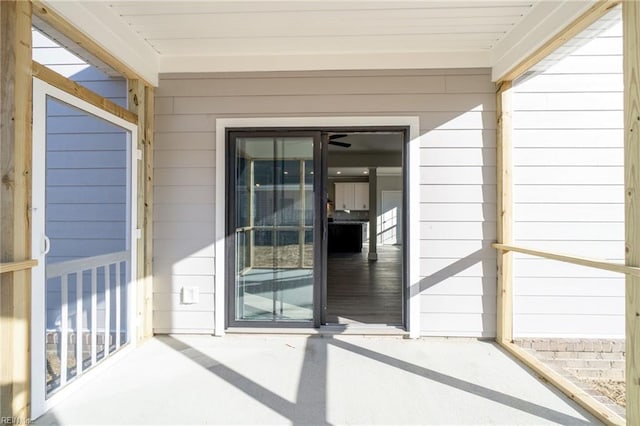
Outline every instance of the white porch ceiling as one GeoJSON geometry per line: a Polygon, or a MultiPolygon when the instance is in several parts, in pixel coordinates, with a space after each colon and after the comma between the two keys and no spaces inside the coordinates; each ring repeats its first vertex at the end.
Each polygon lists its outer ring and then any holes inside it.
{"type": "Polygon", "coordinates": [[[595,1],[542,1],[538,0],[466,1],[455,0],[441,1],[423,0],[403,1],[337,0],[259,1],[120,1],[48,1],[50,6],[152,82],[157,81],[157,73],[186,72],[264,71],[348,69],[383,69],[493,67],[495,79],[591,6],[595,1]]]}

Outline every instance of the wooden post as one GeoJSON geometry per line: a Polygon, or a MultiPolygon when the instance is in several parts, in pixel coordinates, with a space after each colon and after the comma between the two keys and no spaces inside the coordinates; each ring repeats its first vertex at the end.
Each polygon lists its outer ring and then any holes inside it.
{"type": "Polygon", "coordinates": [[[153,162],[154,154],[154,108],[155,96],[153,87],[145,86],[145,91],[144,148],[143,154],[144,162],[144,215],[143,219],[144,239],[144,300],[143,337],[149,337],[153,335],[153,198],[154,166],[153,162]]]}
{"type": "MultiPolygon", "coordinates": [[[[141,238],[136,240],[136,235],[132,236],[132,240],[131,244],[137,246],[136,263],[137,263],[136,284],[136,334],[138,341],[142,340],[145,336],[144,320],[145,316],[145,246],[146,237],[144,227],[145,207],[145,191],[146,187],[145,178],[145,166],[146,160],[144,153],[146,124],[145,103],[145,87],[142,81],[131,78],[128,82],[128,106],[129,110],[138,115],[138,136],[131,149],[142,152],[142,161],[138,161],[137,180],[137,199],[136,203],[137,213],[137,229],[141,230],[142,234],[141,238]]],[[[134,152],[134,159],[138,155],[134,152]]]]}
{"type": "MultiPolygon", "coordinates": [[[[638,50],[640,46],[640,4],[633,1],[623,2],[624,103],[624,123],[625,136],[624,145],[625,177],[625,264],[634,267],[640,266],[640,75],[640,56],[638,50]]],[[[627,425],[640,425],[640,347],[640,278],[627,273],[625,298],[626,304],[626,381],[627,425]]]]}
{"type": "MultiPolygon", "coordinates": [[[[0,120],[0,218],[1,230],[0,263],[16,262],[31,259],[31,222],[29,209],[31,198],[31,117],[32,105],[31,46],[31,2],[10,0],[0,2],[0,120]]],[[[0,283],[0,416],[16,417],[25,422],[29,415],[30,379],[30,269],[1,273],[0,283]]]]}
{"type": "MultiPolygon", "coordinates": [[[[512,119],[511,115],[512,109],[511,99],[512,81],[500,82],[497,88],[497,208],[497,241],[501,244],[511,244],[513,220],[512,211],[512,119]]],[[[498,342],[511,342],[513,338],[513,304],[512,281],[512,252],[499,250],[497,254],[497,321],[496,338],[498,342]]]]}

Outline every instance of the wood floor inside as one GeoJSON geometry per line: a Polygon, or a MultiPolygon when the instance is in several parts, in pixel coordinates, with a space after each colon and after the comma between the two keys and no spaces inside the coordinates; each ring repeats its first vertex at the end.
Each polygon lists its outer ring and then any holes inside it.
{"type": "Polygon", "coordinates": [[[327,261],[327,324],[371,324],[402,325],[402,246],[384,246],[378,247],[378,261],[369,261],[367,257],[368,251],[365,245],[361,253],[329,253],[327,261]]]}

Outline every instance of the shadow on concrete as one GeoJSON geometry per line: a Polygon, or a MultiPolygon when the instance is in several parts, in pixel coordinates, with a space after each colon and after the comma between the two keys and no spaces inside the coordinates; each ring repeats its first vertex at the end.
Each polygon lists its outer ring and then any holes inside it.
{"type": "Polygon", "coordinates": [[[159,341],[181,353],[207,370],[243,392],[296,424],[309,424],[328,425],[327,414],[327,354],[329,345],[348,351],[361,356],[424,378],[486,399],[558,424],[587,425],[593,424],[576,417],[470,382],[414,364],[328,336],[309,337],[306,341],[304,360],[295,404],[286,400],[265,387],[242,375],[206,354],[170,336],[158,337],[159,341]]]}
{"type": "Polygon", "coordinates": [[[295,403],[290,402],[270,390],[233,370],[206,354],[170,336],[161,336],[158,340],[192,360],[208,371],[240,390],[257,401],[297,424],[329,425],[326,416],[326,380],[327,374],[326,370],[327,348],[326,344],[317,346],[308,344],[311,339],[307,339],[303,367],[295,403]],[[183,352],[188,350],[188,355],[183,352]]]}

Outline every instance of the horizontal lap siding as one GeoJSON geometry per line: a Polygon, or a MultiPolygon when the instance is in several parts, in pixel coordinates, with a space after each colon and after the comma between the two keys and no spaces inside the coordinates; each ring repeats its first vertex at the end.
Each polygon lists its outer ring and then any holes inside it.
{"type": "MultiPolygon", "coordinates": [[[[126,223],[127,213],[126,194],[126,135],[121,129],[59,101],[49,99],[47,103],[46,168],[46,233],[51,241],[51,250],[47,256],[47,264],[126,250],[126,223]]],[[[121,105],[126,106],[127,87],[125,79],[110,77],[34,30],[33,35],[33,59],[85,87],[121,105]]],[[[60,282],[50,281],[47,286],[47,328],[55,329],[59,320],[61,295],[60,282]]],[[[104,327],[104,301],[98,297],[98,327],[104,327]]],[[[98,272],[98,281],[102,283],[104,273],[101,268],[98,272]]],[[[85,297],[89,297],[88,288],[85,283],[85,297]]],[[[71,294],[75,291],[70,284],[71,294]]],[[[73,312],[74,304],[69,309],[73,312]]]]}
{"type": "MultiPolygon", "coordinates": [[[[51,263],[123,250],[125,246],[126,228],[126,157],[125,134],[121,129],[60,102],[49,100],[47,104],[47,169],[46,173],[47,233],[51,240],[51,251],[46,260],[51,263]]],[[[33,59],[107,98],[122,105],[126,104],[126,80],[110,77],[35,30],[33,34],[33,59]]]]}
{"type": "MultiPolygon", "coordinates": [[[[543,72],[516,84],[514,100],[514,242],[528,247],[620,262],[624,261],[623,117],[622,52],[621,24],[617,24],[543,72]]],[[[516,336],[619,337],[624,335],[624,277],[620,274],[516,254],[514,262],[514,332],[516,336]]]]}
{"type": "Polygon", "coordinates": [[[495,254],[489,243],[495,240],[495,96],[488,70],[412,70],[408,71],[367,71],[166,75],[161,78],[156,97],[156,117],[154,239],[154,275],[155,295],[154,327],[157,332],[213,332],[214,252],[214,203],[216,187],[215,176],[215,122],[217,118],[246,117],[407,115],[420,117],[420,212],[421,257],[419,267],[421,278],[421,332],[425,335],[493,336],[495,332],[495,254]],[[180,305],[179,292],[183,286],[199,286],[201,295],[200,304],[180,305]]]}

